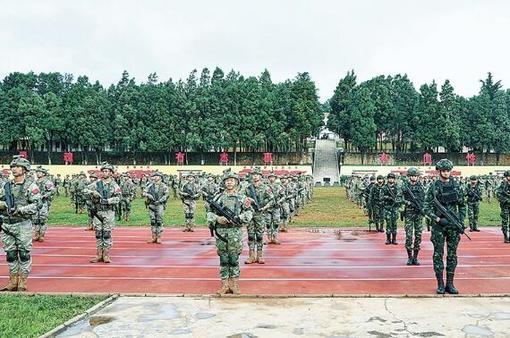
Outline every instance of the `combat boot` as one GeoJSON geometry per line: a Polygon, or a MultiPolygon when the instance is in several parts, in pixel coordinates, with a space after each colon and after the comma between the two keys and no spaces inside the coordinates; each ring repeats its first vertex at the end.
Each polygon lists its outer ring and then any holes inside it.
{"type": "Polygon", "coordinates": [[[392,243],[391,240],[391,234],[386,234],[387,239],[385,243],[387,245],[391,244],[392,243]]]}
{"type": "Polygon", "coordinates": [[[10,277],[8,284],[1,289],[0,291],[16,291],[18,288],[18,275],[11,274],[10,277]]]}
{"type": "Polygon", "coordinates": [[[220,295],[221,295],[225,294],[230,293],[231,290],[230,289],[229,280],[227,279],[223,279],[221,280],[222,284],[221,288],[216,292],[220,295]]]}
{"type": "Polygon", "coordinates": [[[458,290],[455,287],[453,283],[454,275],[454,273],[447,273],[447,281],[445,289],[445,292],[451,294],[458,294],[458,290]]]}
{"type": "Polygon", "coordinates": [[[510,243],[509,236],[506,230],[502,230],[504,237],[504,243],[510,243]]]}
{"type": "Polygon", "coordinates": [[[437,284],[438,285],[437,288],[436,293],[439,294],[443,294],[445,293],[445,289],[443,277],[442,273],[438,274],[436,274],[437,284]]]}
{"type": "Polygon", "coordinates": [[[413,251],[413,260],[412,264],[415,265],[420,265],[419,260],[418,262],[418,258],[419,250],[414,249],[416,250],[413,251]]]}
{"type": "Polygon", "coordinates": [[[406,265],[410,266],[408,265],[413,265],[413,261],[412,252],[411,250],[407,250],[408,260],[406,264],[406,265]]]}
{"type": "Polygon", "coordinates": [[[238,283],[239,278],[231,278],[229,279],[230,289],[233,295],[234,294],[240,294],[240,291],[238,283]]]}
{"type": "Polygon", "coordinates": [[[397,234],[396,233],[392,233],[392,237],[391,244],[395,245],[399,244],[396,242],[396,238],[397,234]]]}
{"type": "Polygon", "coordinates": [[[146,242],[150,244],[152,243],[156,243],[156,236],[153,232],[152,234],[152,236],[151,240],[149,240],[146,242]]]}
{"type": "Polygon", "coordinates": [[[44,242],[45,235],[43,233],[39,233],[38,241],[40,242],[44,242]]]}
{"type": "Polygon", "coordinates": [[[255,256],[255,250],[250,248],[249,251],[249,256],[247,260],[246,259],[245,264],[252,264],[257,262],[257,258],[255,256]]]}
{"type": "Polygon", "coordinates": [[[29,275],[20,274],[18,281],[17,290],[22,292],[27,291],[27,287],[26,287],[28,276],[29,275]]]}
{"type": "Polygon", "coordinates": [[[111,263],[111,260],[109,255],[109,251],[110,250],[106,249],[104,250],[103,251],[103,256],[102,254],[103,262],[106,263],[111,263]]]}
{"type": "Polygon", "coordinates": [[[272,243],[276,245],[281,245],[281,242],[278,240],[276,235],[273,235],[273,241],[272,243]]]}
{"type": "Polygon", "coordinates": [[[159,235],[156,235],[156,238],[155,243],[158,244],[162,244],[161,238],[161,234],[157,234],[159,235]]]}
{"type": "Polygon", "coordinates": [[[257,253],[257,263],[260,264],[265,264],[265,261],[263,257],[263,252],[262,250],[258,250],[257,253]]]}
{"type": "Polygon", "coordinates": [[[95,263],[102,262],[103,260],[102,251],[101,249],[97,249],[96,256],[96,257],[90,260],[90,263],[95,263]]]}
{"type": "Polygon", "coordinates": [[[475,232],[480,232],[479,228],[478,230],[478,225],[475,223],[473,230],[475,232]]]}

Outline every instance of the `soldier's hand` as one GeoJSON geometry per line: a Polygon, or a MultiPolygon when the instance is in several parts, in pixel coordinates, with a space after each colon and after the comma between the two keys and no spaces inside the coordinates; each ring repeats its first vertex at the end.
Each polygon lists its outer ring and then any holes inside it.
{"type": "Polygon", "coordinates": [[[7,205],[5,201],[0,201],[0,210],[4,210],[7,209],[7,205]]]}
{"type": "Polygon", "coordinates": [[[93,197],[97,198],[101,198],[101,194],[100,196],[99,192],[95,191],[92,192],[93,197]]]}
{"type": "Polygon", "coordinates": [[[229,221],[226,217],[220,216],[219,218],[218,216],[217,222],[222,225],[225,225],[229,223],[229,221]]]}

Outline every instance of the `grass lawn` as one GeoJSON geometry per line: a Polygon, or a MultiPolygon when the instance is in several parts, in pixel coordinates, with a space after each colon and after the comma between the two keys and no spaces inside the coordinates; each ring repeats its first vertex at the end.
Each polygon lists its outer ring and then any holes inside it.
{"type": "Polygon", "coordinates": [[[75,316],[82,313],[88,309],[106,298],[105,296],[90,297],[68,296],[25,295],[18,295],[0,294],[0,337],[37,337],[47,332],[75,316]]]}
{"type": "MultiPolygon", "coordinates": [[[[359,208],[347,199],[344,188],[332,187],[327,188],[319,187],[315,189],[313,200],[306,207],[299,216],[295,217],[290,226],[313,226],[344,227],[367,226],[367,218],[359,208]]],[[[87,215],[75,214],[74,205],[70,204],[70,200],[62,195],[55,198],[51,208],[49,220],[49,225],[85,225],[87,221],[87,215]]],[[[133,202],[130,222],[118,221],[117,226],[137,226],[148,225],[148,213],[142,198],[137,197],[133,202]]],[[[480,226],[495,226],[500,224],[500,211],[498,202],[494,199],[492,203],[482,202],[480,210],[480,226]]],[[[184,215],[181,200],[171,197],[164,215],[164,225],[169,226],[184,225],[184,215]]],[[[204,203],[200,199],[197,203],[196,224],[206,226],[204,203]]],[[[400,220],[398,226],[403,226],[400,220]]]]}

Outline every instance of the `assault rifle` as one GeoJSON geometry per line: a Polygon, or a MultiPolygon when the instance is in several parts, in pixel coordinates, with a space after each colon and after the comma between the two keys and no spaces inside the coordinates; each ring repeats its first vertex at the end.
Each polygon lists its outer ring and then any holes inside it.
{"type": "Polygon", "coordinates": [[[255,212],[259,212],[261,208],[260,207],[257,195],[256,194],[254,187],[250,184],[247,189],[248,193],[248,197],[252,200],[253,204],[253,208],[255,212]]]}
{"type": "MultiPolygon", "coordinates": [[[[103,181],[99,180],[96,184],[96,189],[100,196],[99,201],[100,204],[107,204],[108,193],[105,188],[103,181]]],[[[100,216],[97,209],[96,203],[92,203],[92,208],[91,206],[90,212],[92,217],[96,217],[101,223],[104,223],[104,217],[100,216]]]]}
{"type": "Polygon", "coordinates": [[[471,239],[467,233],[465,233],[463,224],[462,223],[455,214],[450,211],[443,205],[441,203],[437,198],[435,195],[433,200],[434,204],[439,212],[438,218],[439,217],[441,217],[447,220],[447,224],[441,224],[440,222],[440,225],[445,226],[449,224],[453,225],[456,230],[457,230],[459,234],[464,234],[470,241],[471,239]]]}
{"type": "MultiPolygon", "coordinates": [[[[10,224],[11,221],[11,217],[13,214],[16,208],[13,194],[12,193],[12,189],[11,182],[7,181],[4,185],[3,190],[4,188],[4,196],[6,205],[7,217],[9,221],[10,224]]],[[[6,232],[6,234],[13,236],[12,234],[5,229],[2,229],[3,222],[3,218],[4,217],[0,218],[0,232],[2,231],[6,232]]]]}
{"type": "MultiPolygon", "coordinates": [[[[468,194],[469,197],[475,197],[477,201],[481,201],[482,199],[482,197],[473,189],[469,189],[467,194],[468,194]]],[[[469,188],[471,188],[470,186],[469,188]]]]}
{"type": "MultiPolygon", "coordinates": [[[[224,217],[232,224],[238,227],[242,226],[241,220],[232,212],[226,208],[224,208],[212,198],[207,197],[206,200],[210,207],[212,212],[220,216],[224,217]]],[[[209,229],[210,229],[211,237],[214,237],[214,235],[223,242],[227,242],[226,238],[222,236],[217,232],[217,228],[216,224],[210,224],[209,229]]]]}

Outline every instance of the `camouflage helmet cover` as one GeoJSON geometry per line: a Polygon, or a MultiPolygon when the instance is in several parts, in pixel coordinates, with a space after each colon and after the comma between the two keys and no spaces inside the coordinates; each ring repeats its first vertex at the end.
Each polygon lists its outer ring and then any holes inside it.
{"type": "Polygon", "coordinates": [[[449,160],[445,158],[440,160],[436,163],[436,170],[440,171],[443,170],[451,171],[453,168],[453,163],[449,160]]]}
{"type": "Polygon", "coordinates": [[[394,173],[389,173],[387,176],[387,178],[396,178],[396,177],[394,173]]]}
{"type": "Polygon", "coordinates": [[[419,176],[419,172],[417,168],[413,167],[409,168],[408,167],[407,174],[409,176],[419,176]]]}
{"type": "Polygon", "coordinates": [[[10,164],[10,167],[22,167],[26,169],[28,171],[30,171],[31,166],[30,161],[20,156],[15,156],[10,164]]]}
{"type": "Polygon", "coordinates": [[[222,181],[224,181],[230,178],[234,178],[235,179],[239,182],[239,176],[235,173],[230,171],[230,172],[225,173],[225,175],[223,175],[222,181]]]}
{"type": "Polygon", "coordinates": [[[510,170],[506,170],[503,175],[505,177],[510,177],[510,170]]]}
{"type": "Polygon", "coordinates": [[[111,171],[113,173],[115,171],[114,166],[110,164],[107,162],[103,162],[100,169],[101,171],[107,169],[111,171]]]}

